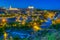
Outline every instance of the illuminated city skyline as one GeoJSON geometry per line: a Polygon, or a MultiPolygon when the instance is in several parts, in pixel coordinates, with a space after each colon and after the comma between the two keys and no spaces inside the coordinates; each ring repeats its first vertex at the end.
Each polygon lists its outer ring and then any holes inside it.
{"type": "Polygon", "coordinates": [[[42,9],[54,9],[52,10],[56,9],[54,10],[60,10],[60,0],[0,0],[0,7],[4,7],[9,8],[10,5],[15,8],[27,8],[29,6],[34,6],[35,8],[42,9]]]}

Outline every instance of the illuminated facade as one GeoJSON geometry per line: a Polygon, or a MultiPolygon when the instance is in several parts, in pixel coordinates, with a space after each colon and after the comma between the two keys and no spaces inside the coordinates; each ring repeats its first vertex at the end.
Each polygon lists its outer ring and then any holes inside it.
{"type": "Polygon", "coordinates": [[[19,10],[17,8],[13,8],[10,6],[9,10],[19,10]]]}

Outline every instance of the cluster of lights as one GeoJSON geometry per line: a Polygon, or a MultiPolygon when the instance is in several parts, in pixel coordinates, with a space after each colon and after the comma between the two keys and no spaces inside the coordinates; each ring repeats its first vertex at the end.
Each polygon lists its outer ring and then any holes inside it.
{"type": "Polygon", "coordinates": [[[33,24],[33,29],[36,31],[41,30],[41,29],[37,23],[35,21],[33,24]]]}

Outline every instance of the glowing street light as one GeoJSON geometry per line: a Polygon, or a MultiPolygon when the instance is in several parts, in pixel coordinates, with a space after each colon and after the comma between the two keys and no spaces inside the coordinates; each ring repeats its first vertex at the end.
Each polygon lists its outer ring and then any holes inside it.
{"type": "Polygon", "coordinates": [[[4,34],[4,40],[7,40],[7,36],[8,36],[6,32],[4,34]]]}
{"type": "Polygon", "coordinates": [[[4,18],[2,18],[2,22],[6,22],[6,19],[4,18]]]}

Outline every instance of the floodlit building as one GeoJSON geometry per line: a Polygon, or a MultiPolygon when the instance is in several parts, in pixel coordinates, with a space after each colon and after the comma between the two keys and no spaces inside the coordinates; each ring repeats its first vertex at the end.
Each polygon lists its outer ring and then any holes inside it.
{"type": "Polygon", "coordinates": [[[34,9],[34,7],[32,6],[27,7],[30,9],[34,9]]]}
{"type": "Polygon", "coordinates": [[[18,13],[19,11],[19,9],[17,8],[13,8],[10,6],[9,10],[8,8],[8,13],[18,13]]]}
{"type": "Polygon", "coordinates": [[[17,8],[13,8],[10,6],[9,10],[19,10],[17,8]]]}

